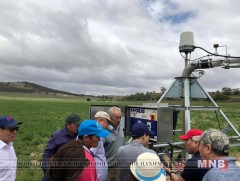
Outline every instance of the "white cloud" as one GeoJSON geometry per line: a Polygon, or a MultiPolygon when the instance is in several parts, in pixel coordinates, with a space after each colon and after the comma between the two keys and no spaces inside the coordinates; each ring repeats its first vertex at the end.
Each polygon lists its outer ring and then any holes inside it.
{"type": "MultiPolygon", "coordinates": [[[[29,0],[18,1],[8,0],[1,0],[0,5],[0,81],[29,81],[53,88],[76,93],[100,95],[117,94],[133,94],[137,92],[159,91],[160,87],[168,87],[175,77],[181,76],[184,66],[184,61],[178,51],[178,44],[180,33],[184,31],[193,31],[195,36],[195,45],[202,47],[214,53],[213,44],[228,45],[228,53],[234,56],[239,56],[239,46],[240,15],[239,8],[240,2],[233,0],[220,3],[214,0],[194,1],[187,0],[155,1],[146,1],[142,0],[102,1],[45,0],[41,1],[29,0]]],[[[200,80],[207,90],[215,90],[226,86],[234,88],[240,87],[238,69],[225,70],[220,68],[205,71],[207,72],[200,80]]],[[[195,50],[192,54],[193,59],[207,54],[200,50],[195,50]]],[[[225,55],[226,49],[219,48],[218,52],[225,55]]]]}

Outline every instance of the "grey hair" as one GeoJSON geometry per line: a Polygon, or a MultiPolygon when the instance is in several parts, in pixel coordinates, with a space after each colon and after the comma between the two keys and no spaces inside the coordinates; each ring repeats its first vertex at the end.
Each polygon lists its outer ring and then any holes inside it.
{"type": "Polygon", "coordinates": [[[115,110],[117,110],[122,112],[120,108],[115,106],[111,107],[110,107],[107,112],[109,115],[113,115],[115,110]]]}

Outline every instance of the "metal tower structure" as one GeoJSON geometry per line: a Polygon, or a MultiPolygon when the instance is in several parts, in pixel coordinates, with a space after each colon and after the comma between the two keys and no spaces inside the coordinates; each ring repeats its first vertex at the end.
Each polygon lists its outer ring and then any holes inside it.
{"type": "MultiPolygon", "coordinates": [[[[193,33],[191,32],[183,32],[180,37],[180,41],[179,48],[180,53],[185,53],[185,67],[182,73],[182,77],[176,77],[175,80],[169,88],[165,92],[157,102],[158,104],[165,98],[184,98],[184,106],[172,106],[184,111],[184,125],[182,129],[184,134],[191,129],[190,111],[195,110],[212,110],[219,111],[220,113],[231,128],[233,129],[237,136],[236,137],[240,138],[240,133],[227,117],[221,109],[209,94],[202,86],[197,80],[197,78],[190,75],[196,70],[207,69],[217,67],[221,67],[227,69],[232,68],[236,68],[240,67],[240,57],[232,57],[228,55],[218,55],[216,52],[215,54],[205,51],[213,56],[222,57],[215,60],[210,59],[195,61],[190,62],[188,58],[189,54],[194,51],[195,47],[204,50],[203,48],[194,46],[193,33]],[[190,98],[208,98],[212,102],[214,106],[209,106],[205,107],[201,106],[190,106],[190,98]]],[[[190,158],[188,154],[186,154],[186,158],[190,158]]],[[[220,47],[215,44],[214,48],[220,47]]],[[[240,142],[238,145],[234,145],[236,146],[240,145],[240,142]]]]}

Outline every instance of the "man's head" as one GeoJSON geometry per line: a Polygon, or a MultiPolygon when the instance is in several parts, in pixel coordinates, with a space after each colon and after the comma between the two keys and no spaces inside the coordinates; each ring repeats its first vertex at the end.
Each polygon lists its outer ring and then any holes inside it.
{"type": "Polygon", "coordinates": [[[0,140],[1,140],[6,143],[13,142],[15,140],[17,131],[18,131],[20,123],[21,125],[22,123],[23,122],[18,122],[13,118],[10,116],[1,116],[0,119],[0,140]]]}
{"type": "Polygon", "coordinates": [[[136,139],[142,143],[143,145],[147,145],[147,144],[149,140],[150,136],[154,136],[154,132],[149,130],[149,129],[146,124],[142,123],[137,123],[132,126],[131,135],[134,140],[136,140],[136,139]]]}
{"type": "Polygon", "coordinates": [[[122,113],[121,109],[118,107],[114,107],[116,106],[109,108],[109,110],[107,111],[110,116],[111,121],[110,124],[114,127],[116,128],[120,125],[122,113]]]}
{"type": "Polygon", "coordinates": [[[103,111],[99,111],[95,114],[94,119],[96,119],[103,128],[106,129],[108,128],[108,123],[111,122],[110,116],[105,112],[103,111]]]}
{"type": "Polygon", "coordinates": [[[207,129],[202,135],[200,139],[201,142],[199,150],[201,155],[202,159],[213,159],[217,157],[221,157],[228,156],[230,149],[229,139],[228,139],[227,135],[220,131],[221,130],[211,129],[207,129]]]}
{"type": "Polygon", "coordinates": [[[93,147],[97,147],[101,136],[102,139],[103,138],[107,137],[109,135],[109,131],[103,129],[101,125],[97,122],[94,120],[84,120],[80,125],[78,131],[78,138],[83,141],[83,144],[89,148],[93,147]]]}
{"type": "Polygon", "coordinates": [[[198,150],[199,152],[200,141],[199,143],[200,139],[201,135],[202,135],[203,131],[199,129],[192,129],[188,131],[185,135],[179,136],[180,139],[184,141],[185,141],[185,148],[189,154],[195,154],[198,150]]]}
{"type": "Polygon", "coordinates": [[[71,114],[66,118],[65,123],[65,124],[69,134],[72,135],[73,135],[77,134],[77,131],[80,124],[83,120],[76,114],[71,114]]]}

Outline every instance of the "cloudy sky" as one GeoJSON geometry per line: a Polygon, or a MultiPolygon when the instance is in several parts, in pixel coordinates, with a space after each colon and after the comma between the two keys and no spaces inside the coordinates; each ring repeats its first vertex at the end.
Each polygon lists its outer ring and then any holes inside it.
{"type": "MultiPolygon", "coordinates": [[[[19,81],[27,81],[39,84],[50,88],[82,94],[103,95],[129,95],[137,92],[160,91],[160,87],[168,88],[175,78],[181,76],[184,66],[184,61],[178,49],[180,33],[186,31],[193,31],[195,45],[214,53],[213,44],[227,45],[227,53],[233,56],[240,56],[240,0],[221,1],[217,0],[203,0],[199,1],[187,0],[86,0],[23,0],[19,1],[13,0],[0,0],[0,82],[19,81]]],[[[239,69],[231,69],[216,68],[205,70],[205,74],[199,81],[208,91],[219,90],[223,87],[240,88],[239,69]]],[[[198,48],[191,55],[192,60],[208,54],[198,48]]],[[[218,50],[218,54],[226,54],[226,48],[221,46],[218,50]]]]}

